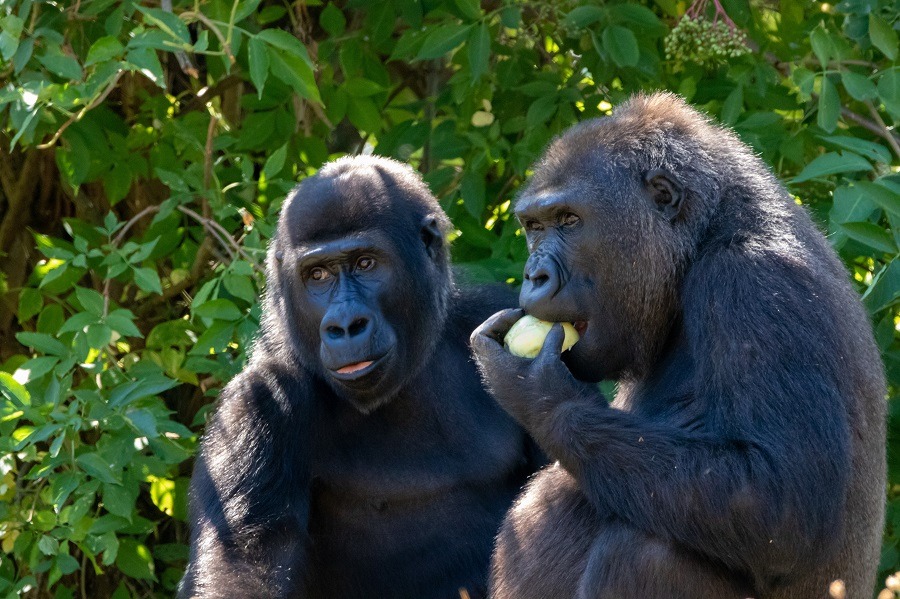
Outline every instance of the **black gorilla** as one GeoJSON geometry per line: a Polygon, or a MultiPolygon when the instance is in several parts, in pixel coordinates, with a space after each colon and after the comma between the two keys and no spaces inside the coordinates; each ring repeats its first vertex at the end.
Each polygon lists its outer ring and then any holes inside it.
{"type": "Polygon", "coordinates": [[[531,249],[520,299],[523,309],[542,319],[574,322],[583,338],[561,356],[562,327],[555,325],[536,360],[517,358],[503,350],[501,338],[522,311],[502,311],[483,324],[472,337],[476,357],[494,396],[558,463],[538,474],[507,516],[493,558],[491,589],[495,598],[805,599],[827,597],[830,583],[841,578],[848,598],[870,597],[879,553],[885,486],[885,381],[870,326],[839,260],[809,218],[747,146],[670,94],[635,97],[609,117],[580,124],[552,143],[515,206],[531,249]],[[611,407],[592,382],[617,378],[620,388],[611,407]]]}
{"type": "Polygon", "coordinates": [[[520,427],[498,407],[482,387],[468,347],[469,334],[484,318],[515,301],[500,291],[460,290],[453,285],[445,236],[450,222],[420,178],[409,167],[386,159],[361,157],[333,162],[300,184],[285,203],[268,256],[268,286],[262,330],[247,368],[223,390],[217,412],[208,427],[191,484],[192,554],[179,596],[211,598],[350,597],[457,598],[462,587],[474,598],[485,593],[492,544],[504,514],[541,455],[520,427]]]}

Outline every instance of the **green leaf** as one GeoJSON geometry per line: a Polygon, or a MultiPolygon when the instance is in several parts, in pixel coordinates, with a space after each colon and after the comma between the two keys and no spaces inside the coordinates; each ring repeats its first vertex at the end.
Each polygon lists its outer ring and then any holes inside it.
{"type": "Polygon", "coordinates": [[[665,35],[668,30],[666,26],[653,11],[646,7],[638,4],[622,3],[608,5],[611,14],[618,21],[622,21],[630,23],[636,26],[634,29],[652,37],[659,37],[665,35]]]}
{"type": "Polygon", "coordinates": [[[579,6],[570,11],[563,20],[562,25],[569,28],[582,29],[602,19],[606,16],[606,9],[598,6],[579,6]]]}
{"type": "Polygon", "coordinates": [[[43,306],[43,295],[37,289],[26,287],[20,291],[18,310],[17,313],[19,324],[23,323],[29,320],[39,313],[43,306]]]}
{"type": "Polygon", "coordinates": [[[255,37],[250,37],[248,43],[248,56],[250,75],[251,80],[257,91],[259,98],[262,98],[263,91],[267,77],[268,77],[270,64],[268,51],[264,43],[255,37]]]}
{"type": "Polygon", "coordinates": [[[869,15],[869,34],[872,44],[880,50],[888,59],[893,60],[897,57],[898,47],[898,41],[896,33],[888,22],[873,11],[869,15]]]}
{"type": "Polygon", "coordinates": [[[105,483],[102,486],[102,499],[104,507],[109,513],[125,518],[131,522],[135,508],[135,504],[138,494],[138,489],[136,485],[124,485],[105,483]]]}
{"type": "Polygon", "coordinates": [[[837,225],[849,237],[863,244],[876,250],[891,254],[897,253],[897,247],[890,233],[883,228],[870,222],[854,222],[837,225]]]}
{"type": "Polygon", "coordinates": [[[55,475],[52,480],[51,485],[51,494],[54,511],[58,514],[64,505],[67,499],[70,495],[79,485],[83,483],[83,478],[79,473],[72,471],[67,471],[55,475]]]}
{"type": "Polygon", "coordinates": [[[223,283],[227,291],[234,296],[244,300],[251,304],[255,302],[257,298],[256,291],[249,276],[234,274],[230,274],[223,277],[223,283]]]}
{"type": "Polygon", "coordinates": [[[547,123],[553,116],[556,112],[557,108],[557,97],[555,96],[545,96],[531,103],[526,114],[526,121],[529,127],[547,123]]]}
{"type": "Polygon", "coordinates": [[[85,288],[80,286],[75,288],[75,294],[78,301],[87,312],[96,316],[100,316],[103,312],[105,303],[104,298],[101,294],[94,290],[85,288]]]}
{"type": "Polygon", "coordinates": [[[822,76],[821,88],[818,105],[818,114],[817,122],[820,127],[830,133],[836,129],[840,115],[840,98],[836,88],[827,76],[822,76]]]}
{"type": "Polygon", "coordinates": [[[59,358],[55,357],[39,357],[27,361],[20,365],[14,374],[20,380],[27,383],[37,380],[52,370],[59,362],[59,358]]]}
{"type": "Polygon", "coordinates": [[[729,95],[723,104],[721,115],[722,122],[728,125],[733,125],[737,120],[743,110],[744,102],[743,86],[737,86],[729,95]]]}
{"type": "Polygon", "coordinates": [[[53,46],[48,49],[47,53],[37,58],[45,68],[52,73],[64,79],[79,81],[82,79],[82,70],[77,60],[72,56],[62,53],[58,47],[53,46]]]}
{"type": "Polygon", "coordinates": [[[880,144],[860,138],[847,136],[823,136],[822,140],[837,146],[843,149],[847,149],[862,155],[871,160],[885,164],[891,164],[892,158],[889,150],[880,144]]]}
{"type": "Polygon", "coordinates": [[[23,345],[33,348],[39,352],[50,355],[64,357],[69,354],[69,349],[62,343],[48,334],[42,333],[24,331],[15,334],[16,338],[23,345]]]}
{"type": "Polygon", "coordinates": [[[867,221],[877,207],[858,186],[840,186],[833,192],[833,204],[829,216],[831,221],[834,225],[849,222],[867,221]]]}
{"type": "Polygon", "coordinates": [[[271,72],[279,79],[291,87],[296,93],[302,97],[321,103],[321,100],[313,72],[308,63],[298,56],[289,52],[270,47],[268,54],[272,65],[271,72]]]}
{"type": "Polygon", "coordinates": [[[855,99],[861,101],[870,100],[876,98],[878,94],[875,84],[867,77],[850,71],[844,71],[841,74],[843,84],[848,93],[855,99]]]}
{"type": "Polygon", "coordinates": [[[145,376],[137,380],[128,382],[114,388],[109,397],[108,402],[111,408],[118,408],[140,399],[147,397],[154,396],[176,386],[179,383],[160,374],[145,376]]]}
{"type": "Polygon", "coordinates": [[[143,580],[156,580],[154,572],[154,562],[150,550],[143,544],[136,541],[135,539],[127,537],[123,537],[119,539],[120,546],[116,558],[116,565],[123,573],[132,578],[143,580]]]}
{"type": "Polygon", "coordinates": [[[435,27],[426,38],[416,57],[418,60],[430,60],[443,56],[460,45],[466,38],[473,25],[453,24],[446,24],[435,27]]]}
{"type": "Polygon", "coordinates": [[[872,169],[872,165],[862,157],[856,154],[848,152],[840,153],[830,152],[816,158],[811,162],[793,179],[793,183],[798,183],[819,177],[850,172],[868,171],[872,169]]]}
{"type": "Polygon", "coordinates": [[[341,36],[344,32],[346,27],[346,19],[342,11],[332,3],[329,3],[322,11],[320,15],[320,23],[323,29],[333,37],[341,36]]]}
{"type": "Polygon", "coordinates": [[[194,317],[216,319],[214,320],[235,321],[240,320],[243,316],[241,312],[233,302],[223,298],[219,298],[204,303],[198,306],[192,307],[194,317]]]}
{"type": "Polygon", "coordinates": [[[87,327],[86,334],[87,340],[91,348],[100,349],[105,347],[110,343],[112,332],[108,325],[100,323],[92,324],[87,327]]]}
{"type": "Polygon", "coordinates": [[[287,150],[287,145],[283,145],[272,153],[267,160],[263,168],[263,172],[268,180],[273,179],[282,169],[286,160],[287,150]]]}
{"type": "Polygon", "coordinates": [[[480,5],[479,0],[454,0],[454,3],[464,17],[471,21],[475,21],[481,18],[482,12],[480,5]]]}
{"type": "Polygon", "coordinates": [[[123,309],[118,309],[107,315],[106,320],[107,324],[115,331],[124,336],[139,337],[143,336],[134,323],[135,316],[131,311],[123,309]]]}
{"type": "Polygon", "coordinates": [[[19,47],[19,40],[24,27],[24,23],[22,19],[14,15],[7,15],[0,19],[0,57],[5,61],[9,61],[16,54],[19,47]]]}
{"type": "Polygon", "coordinates": [[[486,74],[489,67],[489,63],[491,47],[490,33],[486,22],[481,24],[473,28],[468,38],[467,45],[472,85],[475,85],[482,75],[486,74]]]}
{"type": "Polygon", "coordinates": [[[286,31],[279,29],[272,28],[260,31],[256,37],[271,46],[298,58],[302,60],[310,71],[312,71],[313,65],[306,48],[298,39],[286,31]]]}
{"type": "Polygon", "coordinates": [[[811,31],[810,36],[810,40],[813,50],[822,66],[826,67],[834,52],[834,46],[829,33],[825,30],[824,25],[820,24],[811,31]]]}
{"type": "Polygon", "coordinates": [[[239,23],[254,13],[257,9],[261,1],[262,0],[246,0],[239,3],[239,7],[235,13],[234,23],[239,23]]]}
{"type": "Polygon", "coordinates": [[[888,188],[878,184],[865,181],[857,181],[853,185],[864,193],[869,200],[873,202],[887,212],[900,217],[900,195],[888,188]]]}
{"type": "Polygon", "coordinates": [[[124,46],[114,37],[106,36],[100,38],[94,42],[89,50],[85,62],[85,66],[89,66],[98,63],[120,57],[124,51],[124,46]]]}
{"type": "Polygon", "coordinates": [[[368,98],[358,98],[350,101],[347,108],[347,115],[351,123],[358,129],[367,133],[372,133],[380,131],[382,124],[382,114],[378,106],[368,98]]]}
{"type": "Polygon", "coordinates": [[[133,268],[134,276],[134,281],[137,286],[144,291],[158,294],[162,293],[161,283],[158,275],[155,269],[147,267],[143,267],[139,268],[133,268]]]}
{"type": "Polygon", "coordinates": [[[153,49],[146,47],[128,49],[126,57],[126,61],[132,66],[132,70],[136,70],[145,76],[161,88],[165,88],[165,79],[159,59],[156,53],[153,49]]]}
{"type": "Polygon", "coordinates": [[[863,295],[862,299],[870,313],[874,314],[894,303],[900,296],[900,260],[895,258],[886,266],[878,271],[871,284],[863,295]]]}
{"type": "Polygon", "coordinates": [[[17,381],[8,373],[0,371],[0,392],[18,407],[22,408],[31,405],[31,398],[29,393],[26,388],[17,381]]]}
{"type": "Polygon", "coordinates": [[[111,483],[118,483],[117,477],[113,473],[113,466],[96,453],[84,453],[78,456],[75,461],[86,473],[102,482],[111,483]]]}
{"type": "Polygon", "coordinates": [[[621,26],[613,25],[603,29],[602,38],[603,47],[617,65],[621,67],[632,67],[637,65],[640,55],[637,39],[631,30],[621,26]]]}
{"type": "Polygon", "coordinates": [[[385,88],[373,81],[357,77],[346,79],[341,87],[350,97],[368,97],[385,91],[385,88]]]}
{"type": "Polygon", "coordinates": [[[56,555],[59,551],[59,541],[56,539],[48,535],[42,535],[38,543],[39,550],[45,555],[56,555]]]}
{"type": "Polygon", "coordinates": [[[136,4],[135,8],[144,14],[145,23],[154,25],[171,37],[175,41],[186,46],[192,45],[191,37],[186,24],[173,13],[159,9],[144,7],[136,4]]]}
{"type": "Polygon", "coordinates": [[[467,211],[475,218],[479,219],[484,211],[486,191],[485,188],[485,179],[483,175],[479,173],[471,171],[466,171],[463,175],[460,184],[460,193],[467,211]]]}

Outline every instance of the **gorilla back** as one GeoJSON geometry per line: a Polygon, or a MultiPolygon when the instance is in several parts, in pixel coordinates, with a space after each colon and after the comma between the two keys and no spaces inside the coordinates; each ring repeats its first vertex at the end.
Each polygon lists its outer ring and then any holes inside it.
{"type": "Polygon", "coordinates": [[[561,355],[562,328],[552,332],[534,361],[511,357],[502,347],[503,334],[522,312],[503,311],[475,331],[472,347],[497,400],[526,427],[557,464],[539,473],[509,515],[498,538],[491,583],[496,599],[537,597],[711,599],[821,599],[836,578],[844,582],[848,599],[871,596],[884,516],[885,464],[885,385],[880,359],[866,315],[838,258],[809,218],[749,147],[671,94],[635,97],[606,118],[587,122],[566,132],[550,146],[515,205],[531,251],[519,300],[524,310],[544,320],[574,322],[582,340],[561,355]],[[611,406],[592,384],[600,379],[618,379],[620,388],[611,406]]]}
{"type": "Polygon", "coordinates": [[[534,465],[527,435],[489,397],[480,384],[467,344],[468,333],[487,315],[511,301],[501,292],[457,289],[452,280],[445,234],[450,224],[432,195],[411,168],[386,159],[361,157],[333,162],[300,184],[286,200],[268,256],[268,284],[262,329],[248,367],[223,390],[217,412],[208,427],[191,484],[192,553],[180,597],[458,597],[460,587],[477,597],[484,592],[492,541],[507,508],[534,465]]]}

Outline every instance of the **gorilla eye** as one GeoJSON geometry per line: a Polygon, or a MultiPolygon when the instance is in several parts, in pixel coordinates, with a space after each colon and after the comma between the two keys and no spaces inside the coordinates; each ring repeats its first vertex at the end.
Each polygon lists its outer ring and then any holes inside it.
{"type": "Polygon", "coordinates": [[[575,214],[570,212],[564,214],[561,219],[561,224],[564,226],[574,226],[580,223],[581,219],[575,214]]]}
{"type": "Polygon", "coordinates": [[[367,256],[363,256],[358,259],[356,265],[356,270],[361,271],[367,271],[372,269],[375,265],[375,259],[371,257],[367,256]]]}
{"type": "Polygon", "coordinates": [[[309,278],[315,281],[322,281],[326,280],[332,276],[330,272],[324,268],[320,267],[316,267],[310,271],[309,278]]]}
{"type": "Polygon", "coordinates": [[[528,231],[539,231],[543,230],[543,226],[537,221],[531,220],[526,220],[524,223],[524,228],[528,231]]]}

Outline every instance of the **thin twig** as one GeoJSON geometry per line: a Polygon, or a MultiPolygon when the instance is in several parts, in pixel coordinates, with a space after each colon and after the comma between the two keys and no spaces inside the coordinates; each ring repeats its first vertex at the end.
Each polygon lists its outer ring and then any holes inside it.
{"type": "Polygon", "coordinates": [[[178,209],[185,214],[193,218],[207,228],[210,233],[214,234],[226,250],[233,254],[231,248],[248,261],[255,270],[261,274],[265,274],[265,270],[245,251],[243,247],[234,240],[230,233],[215,220],[206,218],[192,210],[184,206],[178,206],[178,209]],[[226,238],[229,243],[224,243],[226,238]]]}
{"type": "MultiPolygon", "coordinates": [[[[199,72],[197,68],[193,63],[191,59],[184,51],[179,49],[174,52],[177,61],[182,71],[195,79],[199,78],[199,72]]],[[[172,0],[161,0],[160,7],[165,11],[174,15],[172,0]]]]}
{"type": "Polygon", "coordinates": [[[119,71],[104,91],[75,115],[70,118],[67,122],[62,125],[48,142],[35,146],[39,149],[47,149],[53,146],[59,139],[65,130],[73,123],[81,120],[88,112],[102,103],[115,88],[124,71],[119,71]]]}
{"type": "MultiPolygon", "coordinates": [[[[213,163],[213,144],[215,131],[218,120],[216,116],[211,115],[210,122],[208,127],[204,158],[204,192],[209,191],[213,173],[212,169],[213,163]]],[[[202,213],[205,218],[210,218],[211,214],[208,199],[205,193],[202,197],[202,213]]]]}
{"type": "Polygon", "coordinates": [[[236,60],[232,52],[230,44],[217,26],[207,17],[201,13],[192,11],[186,11],[178,15],[184,20],[190,19],[192,18],[202,22],[206,27],[214,33],[219,40],[223,49],[230,60],[231,64],[235,64],[236,60]]]}
{"type": "MultiPolygon", "coordinates": [[[[148,206],[138,213],[129,219],[115,237],[111,240],[110,244],[114,248],[118,247],[127,232],[141,219],[147,215],[157,213],[161,207],[157,206],[148,206]]],[[[104,319],[108,313],[110,288],[112,279],[111,277],[107,277],[104,283],[103,294],[103,313],[104,319]]]]}
{"type": "Polygon", "coordinates": [[[891,130],[887,126],[874,106],[871,101],[867,100],[864,102],[873,118],[879,126],[880,130],[878,134],[885,138],[893,150],[896,156],[900,159],[900,145],[891,130]]]}

